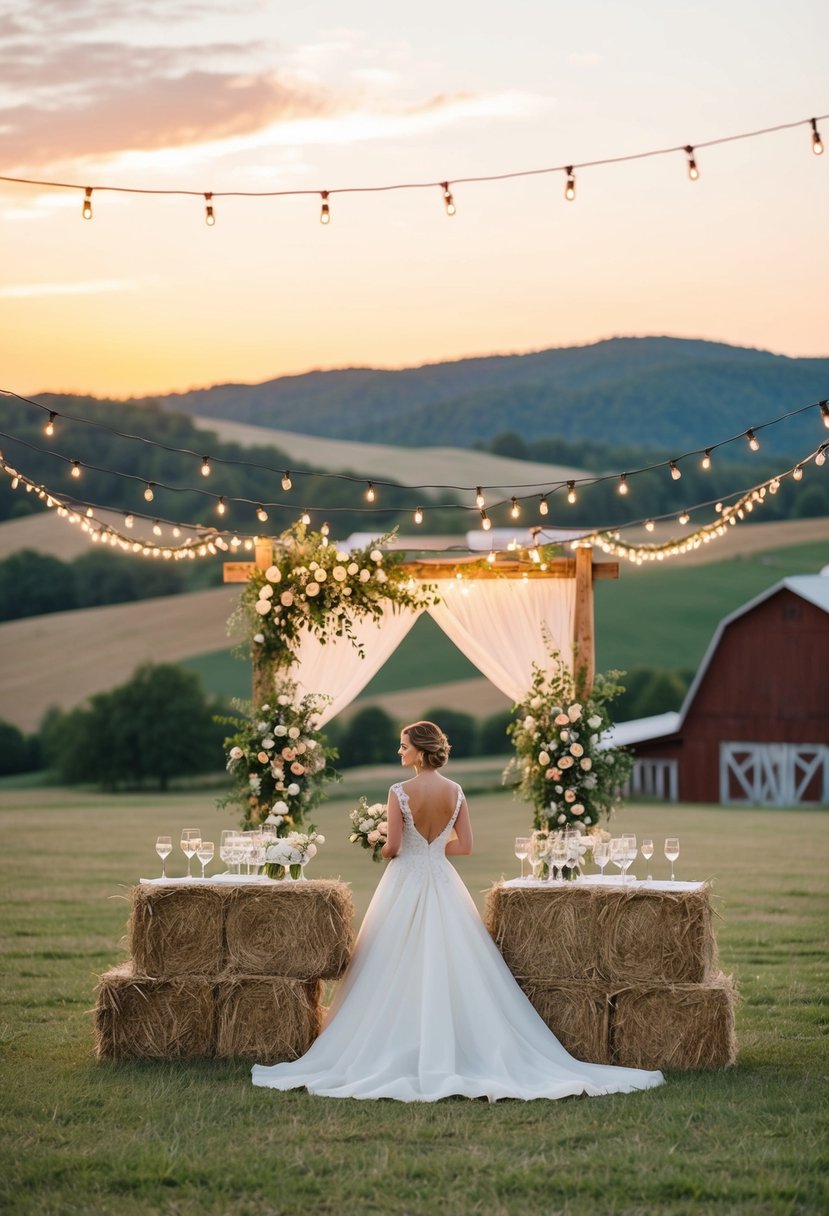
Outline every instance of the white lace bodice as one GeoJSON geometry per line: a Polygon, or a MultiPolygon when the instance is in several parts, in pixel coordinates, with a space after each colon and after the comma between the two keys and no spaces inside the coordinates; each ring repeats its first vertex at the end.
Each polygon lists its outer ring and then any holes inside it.
{"type": "Polygon", "coordinates": [[[441,833],[430,842],[419,832],[414,823],[407,792],[401,783],[396,783],[392,788],[398,799],[403,820],[403,834],[401,848],[396,860],[404,860],[410,865],[420,866],[424,865],[431,866],[442,863],[448,865],[445,853],[446,844],[457,819],[464,797],[462,789],[458,785],[454,811],[441,833]]]}

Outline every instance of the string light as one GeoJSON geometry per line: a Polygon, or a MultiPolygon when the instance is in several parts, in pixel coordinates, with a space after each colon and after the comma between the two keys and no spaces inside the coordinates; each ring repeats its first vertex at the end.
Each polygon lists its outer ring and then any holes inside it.
{"type": "Polygon", "coordinates": [[[449,182],[442,182],[441,186],[443,193],[443,197],[447,216],[451,217],[456,214],[456,208],[452,194],[449,188],[449,182]]]}
{"type": "Polygon", "coordinates": [[[826,428],[829,428],[829,401],[825,400],[819,401],[819,408],[822,420],[826,428]]]}
{"type": "Polygon", "coordinates": [[[281,483],[283,491],[286,492],[290,491],[292,487],[292,481],[289,470],[285,470],[282,477],[281,483]]]}
{"type": "Polygon", "coordinates": [[[699,177],[699,172],[694,155],[695,149],[690,145],[686,145],[685,149],[688,159],[688,163],[687,167],[689,179],[695,182],[699,177]]]}
{"type": "Polygon", "coordinates": [[[325,538],[329,537],[330,531],[330,526],[327,522],[323,522],[320,531],[321,535],[325,538]]]}
{"type": "Polygon", "coordinates": [[[570,479],[567,483],[567,497],[568,503],[573,504],[576,502],[575,482],[570,479]]]}
{"type": "Polygon", "coordinates": [[[486,559],[488,564],[494,565],[496,560],[496,556],[495,551],[491,548],[488,554],[486,559]]]}
{"type": "Polygon", "coordinates": [[[546,495],[542,494],[539,503],[539,514],[543,516],[547,516],[549,512],[549,507],[546,495]]]}
{"type": "Polygon", "coordinates": [[[92,193],[92,187],[86,187],[82,208],[82,217],[86,220],[91,220],[93,216],[92,193]]]}
{"type": "Polygon", "coordinates": [[[202,459],[201,472],[202,476],[206,477],[210,476],[211,470],[209,459],[207,456],[203,456],[202,459]]]}
{"type": "Polygon", "coordinates": [[[623,496],[627,496],[629,488],[627,481],[627,474],[623,472],[620,475],[620,479],[618,489],[619,494],[623,496]]]}
{"type": "Polygon", "coordinates": [[[211,192],[206,192],[204,196],[206,204],[205,211],[205,221],[206,225],[211,227],[215,225],[215,216],[212,201],[213,196],[211,192]]]}
{"type": "Polygon", "coordinates": [[[653,532],[655,525],[653,519],[649,519],[645,521],[644,528],[649,532],[653,532]]]}
{"type": "Polygon", "coordinates": [[[45,426],[44,429],[45,434],[50,437],[54,435],[55,428],[54,424],[58,414],[54,411],[50,411],[48,421],[45,426]]]}
{"type": "Polygon", "coordinates": [[[145,501],[152,502],[154,498],[154,487],[155,483],[149,482],[146,487],[143,494],[145,501]]]}
{"type": "Polygon", "coordinates": [[[480,512],[482,530],[489,531],[492,525],[485,508],[482,508],[480,512]]]}
{"type": "Polygon", "coordinates": [[[226,504],[224,496],[220,496],[217,505],[217,512],[220,516],[224,516],[226,512],[226,504]]]}
{"type": "Polygon", "coordinates": [[[819,467],[823,466],[826,460],[826,451],[827,445],[823,444],[819,449],[815,456],[815,464],[819,467]]]}
{"type": "Polygon", "coordinates": [[[675,460],[671,460],[669,463],[670,472],[673,480],[677,480],[681,479],[682,474],[675,460]]]}
{"type": "Polygon", "coordinates": [[[760,449],[760,444],[753,430],[750,429],[745,432],[745,437],[751,450],[756,453],[760,449]]]}
{"type": "Polygon", "coordinates": [[[365,494],[366,501],[370,503],[375,503],[376,495],[373,484],[370,480],[365,494]]]}
{"type": "Polygon", "coordinates": [[[73,460],[71,467],[71,476],[74,478],[80,478],[81,474],[81,468],[79,460],[73,460]]]}
{"type": "Polygon", "coordinates": [[[152,529],[153,534],[157,536],[162,536],[162,530],[159,521],[156,519],[154,522],[152,529]]]}
{"type": "Polygon", "coordinates": [[[815,117],[810,120],[812,131],[812,150],[815,155],[822,155],[824,148],[817,126],[817,121],[815,117]]]}
{"type": "Polygon", "coordinates": [[[414,520],[415,524],[422,524],[423,520],[423,510],[419,505],[414,512],[414,520]]]}
{"type": "Polygon", "coordinates": [[[701,462],[701,466],[703,470],[710,470],[712,464],[711,453],[711,449],[705,449],[705,452],[701,462]]]}
{"type": "Polygon", "coordinates": [[[263,523],[267,522],[268,518],[268,513],[262,505],[259,505],[256,510],[256,516],[259,522],[263,523]]]}
{"type": "Polygon", "coordinates": [[[134,525],[134,516],[131,514],[126,514],[124,522],[126,528],[131,529],[134,525]]]}
{"type": "Polygon", "coordinates": [[[302,512],[301,518],[301,523],[306,526],[310,526],[311,522],[311,517],[307,509],[302,512]]]}
{"type": "Polygon", "coordinates": [[[576,189],[575,176],[573,166],[567,166],[565,170],[567,177],[564,194],[566,201],[573,201],[576,196],[576,189]]]}
{"type": "Polygon", "coordinates": [[[803,470],[802,465],[799,464],[793,469],[792,476],[795,481],[800,481],[803,476],[803,470]]]}
{"type": "Polygon", "coordinates": [[[685,510],[678,516],[678,521],[680,525],[686,525],[689,521],[690,516],[685,510]]]}
{"type": "Polygon", "coordinates": [[[510,515],[512,519],[518,519],[520,515],[520,508],[517,499],[513,496],[511,499],[510,515]]]}
{"type": "Polygon", "coordinates": [[[328,225],[330,221],[330,210],[328,201],[329,193],[328,191],[321,191],[321,197],[322,201],[320,215],[320,223],[324,225],[328,225]]]}
{"type": "Polygon", "coordinates": [[[480,509],[484,508],[485,504],[485,499],[482,490],[481,486],[476,486],[476,496],[475,498],[476,506],[480,509]]]}

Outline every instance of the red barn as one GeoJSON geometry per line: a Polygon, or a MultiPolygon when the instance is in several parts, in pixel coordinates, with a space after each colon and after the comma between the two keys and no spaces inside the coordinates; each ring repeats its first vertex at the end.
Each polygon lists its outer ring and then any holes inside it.
{"type": "Polygon", "coordinates": [[[630,747],[636,756],[630,794],[677,801],[767,805],[820,805],[829,803],[829,574],[786,578],[721,621],[680,711],[616,725],[611,740],[630,747]]]}

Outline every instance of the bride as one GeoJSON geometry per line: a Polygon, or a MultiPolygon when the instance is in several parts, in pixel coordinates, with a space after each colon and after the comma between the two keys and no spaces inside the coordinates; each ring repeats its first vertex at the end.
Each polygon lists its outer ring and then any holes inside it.
{"type": "Polygon", "coordinates": [[[448,760],[449,744],[441,729],[431,722],[416,722],[402,730],[399,752],[402,766],[414,768],[414,777],[390,787],[388,803],[388,838],[382,854],[390,860],[366,914],[347,973],[340,984],[324,1030],[304,1056],[294,1062],[252,1067],[253,1084],[283,1090],[303,1087],[321,1096],[432,1102],[455,1094],[473,1098],[555,1099],[577,1094],[594,1095],[641,1090],[662,1084],[662,1073],[580,1062],[567,1053],[524,995],[488,934],[463,883],[447,857],[472,853],[472,831],[468,807],[461,787],[438,772],[448,760]]]}

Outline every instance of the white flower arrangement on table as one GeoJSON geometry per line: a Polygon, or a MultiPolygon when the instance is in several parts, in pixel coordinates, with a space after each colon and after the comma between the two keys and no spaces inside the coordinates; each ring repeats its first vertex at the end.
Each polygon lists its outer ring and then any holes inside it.
{"type": "Polygon", "coordinates": [[[554,650],[549,671],[534,664],[532,685],[525,699],[514,707],[514,719],[508,728],[516,753],[504,776],[518,771],[520,778],[518,792],[534,805],[534,828],[555,831],[574,826],[591,832],[603,817],[609,817],[620,798],[620,789],[630,774],[633,758],[621,748],[600,747],[602,737],[612,723],[606,706],[624,690],[616,681],[619,671],[596,676],[590,695],[577,699],[572,675],[554,650]]]}
{"type": "Polygon", "coordinates": [[[348,840],[352,843],[359,844],[362,848],[372,850],[372,861],[381,861],[381,849],[387,840],[388,826],[387,818],[388,809],[386,804],[377,803],[369,805],[365,797],[361,797],[356,808],[349,812],[352,830],[348,840]]]}
{"type": "Polygon", "coordinates": [[[243,809],[243,824],[248,827],[268,823],[282,836],[301,826],[305,817],[323,799],[325,784],[339,778],[331,763],[337,756],[336,750],[324,747],[323,737],[316,727],[317,718],[325,703],[325,698],[311,694],[300,697],[295,683],[285,678],[275,682],[272,701],[255,707],[238,701],[233,704],[247,715],[244,720],[222,719],[238,728],[225,742],[227,753],[227,769],[234,778],[235,787],[219,804],[237,803],[243,809]]]}
{"type": "Polygon", "coordinates": [[[273,878],[283,878],[288,871],[293,879],[297,879],[301,877],[303,867],[317,854],[318,846],[325,842],[325,837],[311,825],[307,833],[292,831],[265,847],[265,870],[267,875],[273,878]]]}
{"type": "Polygon", "coordinates": [[[437,596],[434,586],[418,585],[399,568],[404,555],[383,553],[382,548],[394,535],[393,531],[378,538],[362,549],[345,552],[330,543],[326,532],[312,532],[299,522],[274,539],[274,563],[265,570],[254,569],[245,585],[238,612],[246,626],[253,659],[285,667],[294,659],[302,631],[307,628],[324,642],[345,636],[363,653],[354,633],[354,621],[364,616],[380,617],[386,603],[417,608],[436,602],[437,596]]]}

